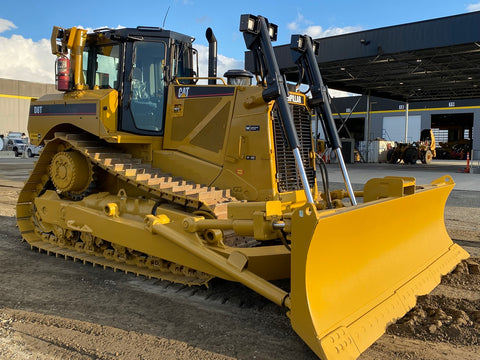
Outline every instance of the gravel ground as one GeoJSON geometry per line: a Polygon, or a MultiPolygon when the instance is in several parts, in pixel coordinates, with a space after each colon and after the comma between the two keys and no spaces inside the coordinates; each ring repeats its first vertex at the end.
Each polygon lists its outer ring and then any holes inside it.
{"type": "MultiPolygon", "coordinates": [[[[209,288],[191,288],[100,269],[32,251],[21,239],[15,224],[14,207],[18,193],[32,165],[31,159],[0,159],[0,359],[270,359],[316,359],[316,357],[291,329],[288,318],[282,310],[241,285],[215,279],[209,288]]],[[[419,298],[418,305],[403,318],[388,328],[387,333],[360,356],[362,360],[385,359],[480,359],[480,277],[479,273],[480,217],[480,192],[454,191],[446,205],[445,220],[450,236],[473,256],[443,279],[441,284],[429,295],[419,298]]]]}

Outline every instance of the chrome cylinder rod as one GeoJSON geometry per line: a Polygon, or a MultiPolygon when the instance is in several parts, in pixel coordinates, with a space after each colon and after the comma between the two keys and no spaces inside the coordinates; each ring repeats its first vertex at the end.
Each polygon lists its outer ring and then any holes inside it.
{"type": "Polygon", "coordinates": [[[309,203],[314,204],[314,201],[308,181],[308,180],[299,149],[300,148],[295,148],[294,147],[293,152],[297,166],[297,169],[301,179],[304,189],[307,200],[309,203]]]}
{"type": "Polygon", "coordinates": [[[341,148],[336,148],[335,151],[342,173],[345,185],[350,198],[351,204],[353,205],[357,205],[357,204],[354,193],[348,174],[343,157],[341,150],[341,148]]]}

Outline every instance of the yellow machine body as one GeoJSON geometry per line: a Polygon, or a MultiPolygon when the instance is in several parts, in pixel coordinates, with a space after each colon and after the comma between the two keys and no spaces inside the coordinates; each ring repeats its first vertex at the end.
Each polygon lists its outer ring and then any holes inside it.
{"type": "MultiPolygon", "coordinates": [[[[239,200],[268,200],[292,197],[291,193],[280,195],[275,176],[274,132],[272,114],[273,103],[249,106],[250,102],[261,99],[262,87],[237,87],[222,85],[217,88],[231,88],[231,96],[213,96],[206,98],[177,98],[175,94],[184,86],[170,84],[165,121],[165,134],[161,136],[142,136],[115,130],[118,128],[117,117],[118,95],[117,90],[92,90],[63,94],[47,95],[32,103],[32,112],[28,126],[32,143],[39,144],[53,137],[55,132],[80,129],[112,144],[118,144],[145,162],[151,162],[154,167],[197,182],[230,189],[231,193],[239,200]],[[54,116],[41,116],[52,106],[63,106],[66,100],[70,106],[87,105],[96,110],[81,116],[68,112],[54,116]]],[[[308,119],[309,113],[304,95],[297,93],[295,106],[302,112],[301,116],[308,119]]],[[[306,160],[313,166],[313,148],[306,150],[306,160]]],[[[211,90],[214,86],[197,86],[191,85],[187,88],[197,89],[201,93],[203,89],[211,90]]]]}
{"type": "MultiPolygon", "coordinates": [[[[32,143],[46,145],[18,199],[17,220],[22,237],[36,248],[107,267],[191,285],[205,284],[214,276],[242,283],[279,305],[288,308],[293,328],[321,359],[354,359],[384,333],[387,325],[405,314],[415,303],[416,296],[428,293],[440,282],[440,276],[449,272],[468,254],[452,242],[445,229],[443,211],[447,197],[454,185],[453,180],[447,176],[437,179],[429,185],[417,186],[414,179],[389,177],[369,180],[363,191],[363,204],[343,207],[337,200],[337,207],[328,209],[317,187],[310,124],[310,112],[304,94],[290,93],[289,102],[301,138],[304,165],[309,175],[314,203],[308,203],[284,141],[275,102],[262,99],[263,85],[196,85],[187,79],[174,78],[167,87],[162,133],[154,134],[126,132],[120,113],[126,108],[126,95],[118,90],[82,85],[81,73],[75,72],[75,86],[69,92],[47,95],[32,103],[28,127],[32,143]],[[393,219],[384,222],[385,214],[407,212],[423,221],[409,224],[393,219]],[[291,278],[291,290],[286,291],[272,284],[269,280],[291,278]]],[[[76,63],[82,65],[82,59],[77,55],[76,63]]],[[[102,34],[95,36],[106,41],[102,34]]]]}

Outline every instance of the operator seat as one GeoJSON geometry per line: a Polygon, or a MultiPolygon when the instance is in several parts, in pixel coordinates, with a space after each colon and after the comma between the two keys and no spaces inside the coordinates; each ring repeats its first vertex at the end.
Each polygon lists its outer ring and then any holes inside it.
{"type": "Polygon", "coordinates": [[[132,87],[132,99],[135,100],[139,100],[144,101],[149,99],[149,95],[148,95],[145,82],[143,80],[142,71],[140,68],[136,67],[132,69],[132,81],[131,85],[132,87]]]}

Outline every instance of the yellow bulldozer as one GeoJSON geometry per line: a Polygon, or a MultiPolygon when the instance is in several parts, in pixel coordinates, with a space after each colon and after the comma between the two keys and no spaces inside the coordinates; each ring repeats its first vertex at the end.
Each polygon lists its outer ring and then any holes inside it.
{"type": "MultiPolygon", "coordinates": [[[[455,183],[447,175],[419,187],[413,178],[391,177],[369,180],[362,191],[353,191],[345,166],[324,83],[315,60],[319,45],[308,36],[292,35],[290,52],[310,90],[309,97],[297,90],[299,84],[288,84],[280,72],[272,47],[278,28],[264,17],[245,14],[239,20],[247,48],[256,56],[256,74],[240,70],[227,72],[227,81],[216,76],[215,51],[210,51],[208,78],[198,78],[198,59],[190,36],[154,27],[102,29],[89,33],[81,28],[52,28],[52,52],[57,55],[57,88],[62,91],[43,96],[31,103],[28,130],[33,144],[45,146],[18,198],[17,223],[23,239],[35,249],[123,271],[190,285],[205,285],[213,276],[239,282],[286,309],[293,328],[321,359],[354,359],[384,333],[386,327],[415,305],[416,296],[428,293],[468,254],[448,237],[443,218],[444,204],[455,183]],[[331,148],[337,153],[346,188],[330,191],[326,185],[318,189],[310,118],[314,111],[320,116],[331,148]],[[406,227],[402,219],[383,221],[385,214],[407,211],[424,219],[406,227]],[[290,289],[275,286],[275,279],[290,279],[290,289]]],[[[217,44],[211,28],[206,34],[214,50],[217,44]]]]}

